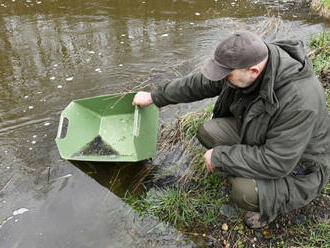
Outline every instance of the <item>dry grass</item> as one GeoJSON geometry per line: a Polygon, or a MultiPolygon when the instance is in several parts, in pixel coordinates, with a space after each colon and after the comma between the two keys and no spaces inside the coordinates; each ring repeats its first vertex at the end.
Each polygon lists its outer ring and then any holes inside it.
{"type": "Polygon", "coordinates": [[[203,111],[199,112],[195,112],[186,114],[181,117],[177,116],[176,120],[169,125],[165,127],[161,130],[160,140],[158,149],[160,150],[160,154],[168,154],[175,149],[178,149],[178,147],[183,151],[183,155],[181,156],[181,160],[189,161],[188,165],[185,169],[179,180],[180,183],[184,185],[184,184],[193,179],[196,180],[201,178],[205,176],[206,172],[204,167],[204,163],[203,156],[206,150],[198,141],[196,137],[198,128],[204,121],[210,119],[212,115],[212,108],[208,107],[203,111]]]}
{"type": "Polygon", "coordinates": [[[330,17],[330,1],[328,0],[311,0],[311,11],[318,14],[319,15],[328,18],[330,17]]]}

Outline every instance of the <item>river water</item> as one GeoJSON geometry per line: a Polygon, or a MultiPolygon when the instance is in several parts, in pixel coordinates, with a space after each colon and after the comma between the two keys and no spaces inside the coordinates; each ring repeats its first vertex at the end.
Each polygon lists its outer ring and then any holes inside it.
{"type": "MultiPolygon", "coordinates": [[[[134,182],[141,180],[141,170],[147,168],[149,164],[74,164],[61,159],[54,141],[61,111],[74,99],[140,89],[145,86],[149,88],[180,77],[196,69],[212,53],[215,46],[224,36],[238,30],[251,30],[263,35],[268,40],[293,38],[308,41],[312,35],[329,27],[327,20],[311,15],[305,1],[217,0],[165,0],[161,1],[139,0],[96,0],[92,1],[62,0],[0,0],[0,7],[0,213],[0,247],[189,247],[194,245],[190,240],[172,227],[159,222],[153,217],[139,218],[133,210],[120,199],[134,182]]],[[[173,113],[202,107],[204,103],[162,108],[161,123],[173,117],[173,113]]]]}

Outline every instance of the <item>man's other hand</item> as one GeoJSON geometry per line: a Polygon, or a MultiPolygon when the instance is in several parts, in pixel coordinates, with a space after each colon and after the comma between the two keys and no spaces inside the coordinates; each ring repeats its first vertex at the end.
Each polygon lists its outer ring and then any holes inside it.
{"type": "Polygon", "coordinates": [[[214,149],[211,149],[209,150],[205,153],[203,157],[204,157],[205,162],[208,172],[214,172],[214,168],[211,164],[211,158],[213,150],[214,149]]]}
{"type": "Polygon", "coordinates": [[[133,100],[132,105],[137,105],[141,107],[145,107],[153,103],[152,96],[151,98],[151,93],[147,92],[141,91],[135,95],[133,100]]]}

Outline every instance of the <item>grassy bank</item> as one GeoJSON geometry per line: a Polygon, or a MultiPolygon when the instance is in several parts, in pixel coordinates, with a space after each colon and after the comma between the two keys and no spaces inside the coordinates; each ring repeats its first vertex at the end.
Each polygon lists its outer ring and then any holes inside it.
{"type": "MultiPolygon", "coordinates": [[[[325,187],[321,196],[304,208],[281,215],[265,229],[259,230],[251,230],[244,226],[243,221],[244,211],[232,207],[229,212],[223,207],[233,205],[228,197],[229,189],[226,177],[215,173],[208,174],[204,165],[203,155],[206,150],[196,140],[196,134],[198,126],[211,116],[212,108],[207,108],[203,113],[190,113],[179,118],[171,124],[171,128],[165,128],[161,136],[163,140],[161,145],[178,148],[175,144],[182,144],[181,148],[189,162],[180,177],[170,183],[166,183],[146,186],[149,190],[140,195],[126,194],[126,201],[131,205],[142,215],[155,215],[162,221],[170,223],[189,235],[206,240],[209,247],[330,247],[330,238],[329,212],[327,207],[330,203],[330,183],[325,187]]],[[[322,80],[327,97],[327,105],[330,112],[330,88],[327,76],[329,72],[329,46],[330,32],[325,32],[311,40],[310,44],[311,50],[310,57],[314,66],[316,75],[322,80]]],[[[160,167],[160,171],[155,171],[155,176],[161,179],[172,172],[164,173],[160,167]]],[[[182,166],[178,164],[173,167],[182,166]]]]}
{"type": "MultiPolygon", "coordinates": [[[[185,155],[190,162],[180,178],[174,183],[170,185],[159,185],[141,195],[127,194],[126,201],[132,206],[142,215],[149,214],[157,216],[163,221],[171,223],[181,230],[192,231],[197,228],[201,231],[206,231],[211,226],[216,225],[220,215],[219,210],[223,203],[228,203],[228,194],[225,194],[224,183],[225,179],[216,174],[208,174],[204,165],[203,155],[207,150],[198,143],[194,142],[198,126],[211,117],[212,109],[208,107],[204,112],[187,114],[179,118],[176,123],[171,125],[176,132],[176,142],[182,143],[186,152],[185,155]]],[[[162,177],[162,170],[154,173],[158,179],[162,177]]],[[[165,136],[173,138],[169,133],[173,130],[167,129],[165,136]]],[[[169,146],[171,142],[165,139],[161,142],[169,146]]]]}
{"type": "MultiPolygon", "coordinates": [[[[308,45],[309,45],[311,51],[309,54],[309,56],[312,61],[315,72],[315,73],[319,78],[325,88],[330,89],[329,84],[329,79],[330,59],[330,31],[324,32],[312,38],[308,45]]],[[[326,92],[329,93],[329,91],[326,92]]]]}
{"type": "Polygon", "coordinates": [[[327,98],[327,106],[330,112],[330,31],[329,31],[321,33],[317,36],[312,38],[309,44],[309,45],[311,49],[310,56],[315,72],[316,76],[317,75],[324,87],[327,98]]]}
{"type": "Polygon", "coordinates": [[[198,229],[206,231],[207,227],[216,225],[219,218],[219,210],[223,203],[228,202],[228,198],[223,195],[223,190],[220,189],[223,187],[223,181],[216,175],[214,174],[191,183],[187,186],[183,187],[173,186],[162,187],[156,188],[138,197],[131,195],[127,196],[127,201],[138,210],[139,213],[143,215],[148,214],[158,216],[161,220],[172,224],[182,230],[192,230],[198,227],[198,229]]]}

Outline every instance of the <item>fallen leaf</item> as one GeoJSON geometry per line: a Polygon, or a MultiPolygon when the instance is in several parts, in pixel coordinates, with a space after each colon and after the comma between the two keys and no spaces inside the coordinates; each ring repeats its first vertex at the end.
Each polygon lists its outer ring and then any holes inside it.
{"type": "Polygon", "coordinates": [[[270,232],[268,231],[263,231],[263,235],[265,239],[269,239],[273,237],[272,236],[270,232]]]}

